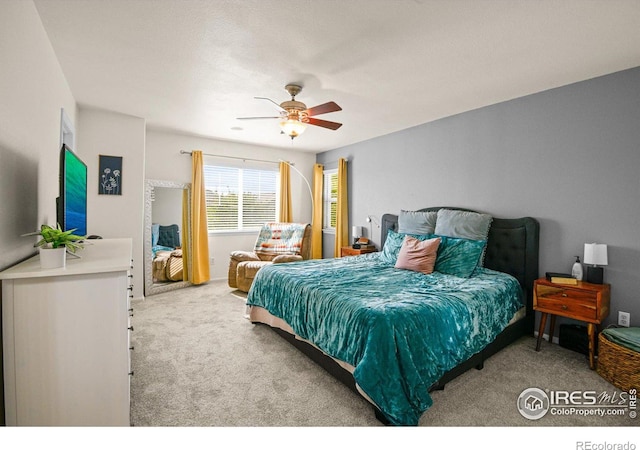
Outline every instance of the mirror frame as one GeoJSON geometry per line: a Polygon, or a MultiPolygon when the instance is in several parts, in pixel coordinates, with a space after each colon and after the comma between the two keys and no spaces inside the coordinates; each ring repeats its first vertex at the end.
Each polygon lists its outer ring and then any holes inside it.
{"type": "Polygon", "coordinates": [[[189,235],[187,245],[189,246],[188,250],[187,267],[188,273],[192,273],[192,263],[191,259],[192,251],[191,244],[192,240],[190,235],[191,231],[191,184],[169,181],[147,179],[145,183],[144,228],[144,278],[145,282],[144,291],[144,296],[153,295],[181,288],[192,285],[191,281],[178,281],[170,283],[156,284],[153,283],[152,269],[152,248],[151,241],[153,190],[158,187],[180,189],[187,189],[188,204],[187,205],[187,226],[189,235]]]}

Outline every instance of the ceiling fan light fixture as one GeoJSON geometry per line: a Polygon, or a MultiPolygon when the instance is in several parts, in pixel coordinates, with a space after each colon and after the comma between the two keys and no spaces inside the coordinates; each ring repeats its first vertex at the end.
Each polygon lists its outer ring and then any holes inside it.
{"type": "Polygon", "coordinates": [[[290,118],[279,123],[282,130],[285,134],[289,136],[293,139],[298,136],[304,132],[306,128],[306,124],[298,120],[290,118]]]}
{"type": "Polygon", "coordinates": [[[239,117],[238,120],[261,119],[279,119],[279,124],[281,128],[281,134],[285,134],[293,139],[303,133],[307,125],[311,125],[335,131],[341,127],[341,123],[324,120],[313,117],[318,115],[341,111],[342,109],[339,105],[332,101],[309,108],[303,103],[295,99],[302,89],[302,86],[297,84],[289,84],[284,87],[291,96],[291,100],[285,101],[279,104],[271,99],[264,97],[255,97],[256,99],[267,100],[277,107],[279,112],[279,116],[261,117],[239,117]]]}

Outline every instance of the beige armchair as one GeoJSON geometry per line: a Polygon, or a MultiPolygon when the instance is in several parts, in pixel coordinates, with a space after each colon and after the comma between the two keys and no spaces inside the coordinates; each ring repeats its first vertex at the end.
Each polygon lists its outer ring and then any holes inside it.
{"type": "Polygon", "coordinates": [[[289,223],[265,223],[262,228],[256,241],[253,251],[231,251],[228,275],[228,282],[229,286],[245,292],[249,291],[254,278],[259,270],[266,265],[277,263],[283,263],[309,259],[311,254],[311,224],[289,223]]]}

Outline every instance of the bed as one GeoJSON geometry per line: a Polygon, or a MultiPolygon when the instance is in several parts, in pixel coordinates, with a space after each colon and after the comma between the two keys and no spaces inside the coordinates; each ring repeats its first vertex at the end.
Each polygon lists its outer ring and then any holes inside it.
{"type": "Polygon", "coordinates": [[[154,283],[165,282],[183,281],[183,255],[180,242],[180,231],[177,224],[168,225],[152,224],[152,278],[154,283]]]}
{"type": "Polygon", "coordinates": [[[299,262],[266,268],[257,274],[247,299],[250,320],[255,324],[268,325],[372,404],[377,417],[385,423],[396,425],[415,425],[432,404],[430,393],[472,367],[481,368],[487,358],[523,335],[533,335],[532,287],[538,272],[538,247],[539,225],[534,218],[500,219],[463,208],[435,207],[409,212],[438,216],[438,222],[427,231],[408,229],[406,215],[384,214],[381,223],[381,251],[358,256],[299,262]],[[403,248],[410,241],[423,246],[438,241],[439,246],[434,271],[430,273],[396,268],[403,248]],[[450,235],[465,229],[450,220],[463,216],[489,216],[485,239],[473,239],[450,235]],[[448,221],[454,232],[445,234],[435,227],[448,221]]]}

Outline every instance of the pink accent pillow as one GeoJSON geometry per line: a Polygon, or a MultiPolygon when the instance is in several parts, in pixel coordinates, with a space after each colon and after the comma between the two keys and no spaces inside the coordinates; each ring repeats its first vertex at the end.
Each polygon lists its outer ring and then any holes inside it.
{"type": "Polygon", "coordinates": [[[440,238],[435,238],[422,241],[411,236],[406,235],[404,239],[402,246],[399,252],[395,268],[404,269],[429,274],[433,272],[437,255],[437,251],[441,240],[440,238]]]}

